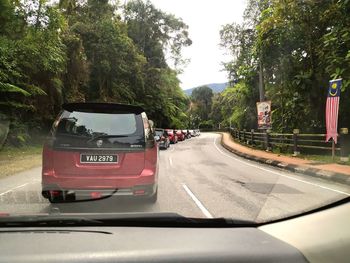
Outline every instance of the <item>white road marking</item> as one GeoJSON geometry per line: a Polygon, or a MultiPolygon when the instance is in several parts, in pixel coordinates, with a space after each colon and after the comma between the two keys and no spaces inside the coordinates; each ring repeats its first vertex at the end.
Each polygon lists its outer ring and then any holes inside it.
{"type": "Polygon", "coordinates": [[[192,192],[188,187],[187,185],[183,183],[182,185],[187,194],[190,196],[197,206],[207,218],[213,218],[213,217],[210,213],[200,201],[192,192]]]}
{"type": "Polygon", "coordinates": [[[1,196],[10,192],[17,189],[25,186],[29,184],[30,183],[27,183],[20,185],[10,189],[2,193],[0,193],[0,197],[1,196]]]}
{"type": "Polygon", "coordinates": [[[170,156],[169,159],[170,166],[173,166],[172,158],[170,156]]]}
{"type": "Polygon", "coordinates": [[[214,138],[214,145],[219,152],[224,155],[239,162],[252,167],[257,168],[261,170],[269,172],[289,179],[301,182],[311,185],[316,186],[320,188],[335,192],[348,196],[350,196],[350,193],[348,193],[334,189],[327,187],[314,183],[309,182],[299,179],[289,176],[276,172],[272,170],[267,169],[241,160],[225,153],[221,151],[218,147],[216,142],[218,138],[214,138]]]}
{"type": "Polygon", "coordinates": [[[169,151],[169,152],[173,152],[175,150],[173,145],[170,150],[169,151]]]}

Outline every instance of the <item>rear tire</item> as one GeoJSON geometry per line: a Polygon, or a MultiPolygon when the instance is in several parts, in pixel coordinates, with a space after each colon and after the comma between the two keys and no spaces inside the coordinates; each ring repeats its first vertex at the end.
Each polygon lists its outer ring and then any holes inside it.
{"type": "Polygon", "coordinates": [[[148,197],[147,197],[146,201],[147,199],[147,203],[149,203],[153,204],[157,202],[158,194],[158,189],[156,189],[156,191],[152,196],[148,197]]]}
{"type": "Polygon", "coordinates": [[[62,198],[56,197],[51,197],[47,198],[50,203],[53,204],[61,203],[63,201],[62,198]]]}

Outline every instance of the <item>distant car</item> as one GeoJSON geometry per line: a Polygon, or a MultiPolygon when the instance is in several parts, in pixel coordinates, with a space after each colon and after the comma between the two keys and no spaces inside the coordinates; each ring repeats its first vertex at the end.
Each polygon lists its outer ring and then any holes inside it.
{"type": "Polygon", "coordinates": [[[194,131],[196,132],[196,136],[200,136],[200,131],[201,130],[197,129],[194,131]]]}
{"type": "Polygon", "coordinates": [[[193,130],[189,130],[189,132],[191,136],[191,137],[195,137],[196,135],[195,131],[193,130]]]}
{"type": "Polygon", "coordinates": [[[185,138],[185,134],[180,130],[176,130],[175,132],[178,138],[178,141],[183,141],[187,138],[185,138]]]}
{"type": "Polygon", "coordinates": [[[175,144],[178,142],[178,137],[174,130],[172,129],[166,129],[168,135],[170,140],[170,143],[175,144]]]}
{"type": "Polygon", "coordinates": [[[189,130],[182,130],[183,134],[184,134],[186,139],[187,139],[191,138],[191,134],[190,134],[189,130]]]}
{"type": "Polygon", "coordinates": [[[44,145],[42,156],[42,195],[52,203],[85,199],[92,199],[112,195],[143,196],[153,203],[157,200],[158,170],[158,151],[156,142],[152,134],[152,127],[143,109],[138,106],[104,103],[70,103],[62,105],[62,110],[53,125],[50,135],[44,145]]]}
{"type": "Polygon", "coordinates": [[[169,136],[166,130],[157,128],[155,130],[155,139],[157,140],[160,149],[168,149],[170,145],[170,141],[169,136]]]}

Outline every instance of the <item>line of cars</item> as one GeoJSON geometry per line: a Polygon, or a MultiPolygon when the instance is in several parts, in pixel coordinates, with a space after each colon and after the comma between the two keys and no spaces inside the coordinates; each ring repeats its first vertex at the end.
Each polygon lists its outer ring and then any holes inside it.
{"type": "Polygon", "coordinates": [[[155,138],[158,143],[159,148],[162,149],[168,149],[170,146],[170,144],[175,144],[179,142],[179,141],[183,141],[192,137],[195,137],[200,135],[200,130],[198,129],[194,129],[189,130],[189,129],[182,130],[170,129],[156,128],[155,131],[155,138]]]}

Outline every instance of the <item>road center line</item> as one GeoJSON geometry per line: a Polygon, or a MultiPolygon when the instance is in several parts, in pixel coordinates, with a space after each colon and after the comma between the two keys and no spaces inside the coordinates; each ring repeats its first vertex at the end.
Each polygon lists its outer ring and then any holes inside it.
{"type": "Polygon", "coordinates": [[[172,158],[170,156],[169,159],[170,166],[173,166],[172,158]]]}
{"type": "Polygon", "coordinates": [[[10,189],[2,193],[0,193],[0,197],[1,196],[10,192],[17,189],[25,186],[29,184],[30,183],[27,183],[20,185],[10,189]]]}
{"type": "Polygon", "coordinates": [[[246,165],[271,173],[296,181],[311,185],[316,186],[320,188],[335,192],[348,196],[350,196],[350,193],[348,193],[334,189],[327,187],[314,183],[309,182],[299,179],[276,172],[250,163],[246,162],[225,153],[219,149],[216,142],[218,138],[214,138],[214,145],[217,150],[222,154],[228,157],[246,165]]]}
{"type": "Polygon", "coordinates": [[[187,194],[190,196],[197,206],[207,218],[213,218],[213,217],[210,213],[204,206],[200,201],[192,192],[188,187],[187,185],[183,183],[182,185],[187,194]]]}

